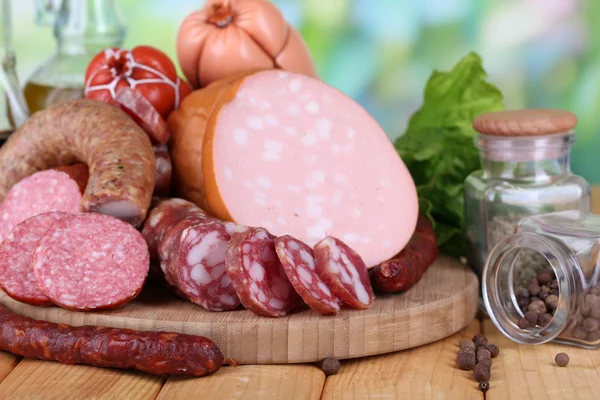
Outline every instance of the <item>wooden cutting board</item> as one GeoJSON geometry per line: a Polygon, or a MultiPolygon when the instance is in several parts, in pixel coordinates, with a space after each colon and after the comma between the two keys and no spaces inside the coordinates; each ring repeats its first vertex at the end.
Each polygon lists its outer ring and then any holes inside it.
{"type": "Polygon", "coordinates": [[[478,306],[478,279],[468,268],[457,260],[441,256],[424,276],[421,282],[404,294],[379,295],[369,310],[343,310],[334,316],[322,316],[308,309],[277,319],[257,316],[244,309],[231,312],[209,312],[154,287],[147,287],[138,298],[121,309],[103,312],[74,312],[55,307],[45,308],[32,306],[15,301],[0,291],[0,302],[15,312],[37,319],[73,325],[95,325],[153,331],[169,331],[201,335],[212,339],[227,357],[244,364],[272,364],[314,362],[327,357],[346,359],[392,352],[418,346],[444,338],[464,328],[475,316],[478,306]]]}

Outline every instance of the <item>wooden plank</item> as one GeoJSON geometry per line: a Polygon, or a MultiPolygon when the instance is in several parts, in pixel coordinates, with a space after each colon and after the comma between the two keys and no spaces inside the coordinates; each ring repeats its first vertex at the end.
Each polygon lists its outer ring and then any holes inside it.
{"type": "Polygon", "coordinates": [[[570,346],[551,343],[535,346],[520,345],[505,337],[489,319],[483,322],[483,331],[489,341],[495,343],[500,347],[501,353],[499,357],[494,360],[492,368],[491,388],[486,397],[487,400],[506,399],[525,400],[550,399],[588,399],[599,398],[597,393],[600,382],[600,352],[570,346]],[[554,360],[555,355],[560,352],[566,352],[570,357],[570,362],[567,367],[562,368],[555,365],[554,360]]]}
{"type": "Polygon", "coordinates": [[[20,358],[16,357],[9,353],[0,351],[0,382],[2,382],[9,373],[16,367],[20,360],[20,358]]]}
{"type": "Polygon", "coordinates": [[[325,380],[325,375],[318,367],[311,365],[279,365],[275,366],[258,365],[252,366],[224,367],[214,375],[198,379],[171,377],[164,386],[156,400],[173,400],[180,399],[185,400],[198,398],[209,399],[215,398],[232,400],[245,399],[259,399],[263,400],[278,399],[290,399],[316,400],[320,398],[325,380]]]}
{"type": "Polygon", "coordinates": [[[0,399],[22,399],[35,398],[69,400],[87,399],[92,400],[110,399],[147,400],[156,398],[164,382],[164,378],[137,372],[81,366],[66,365],[52,362],[24,359],[14,369],[0,384],[0,399]]]}
{"type": "Polygon", "coordinates": [[[458,400],[475,399],[483,399],[483,394],[477,390],[477,383],[473,380],[470,372],[459,370],[455,363],[459,340],[471,337],[480,331],[480,321],[474,320],[465,329],[446,339],[418,348],[382,356],[344,362],[338,374],[327,378],[322,398],[323,400],[384,398],[389,399],[399,398],[406,399],[454,399],[458,400]]]}

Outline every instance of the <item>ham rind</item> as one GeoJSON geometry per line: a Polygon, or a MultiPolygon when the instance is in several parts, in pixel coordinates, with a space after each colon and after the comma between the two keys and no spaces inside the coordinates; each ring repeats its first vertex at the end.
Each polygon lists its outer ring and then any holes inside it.
{"type": "Polygon", "coordinates": [[[275,238],[275,249],[288,278],[296,291],[310,308],[320,314],[329,314],[334,313],[340,310],[340,301],[331,291],[328,287],[318,275],[316,271],[316,265],[312,249],[304,243],[288,235],[275,238]]]}
{"type": "Polygon", "coordinates": [[[230,241],[227,246],[225,261],[228,273],[241,303],[249,310],[258,315],[270,317],[282,317],[286,315],[299,304],[300,298],[289,281],[275,251],[274,237],[263,228],[249,228],[243,231],[233,233],[230,241]]]}
{"type": "Polygon", "coordinates": [[[61,220],[38,241],[33,255],[33,269],[37,283],[41,291],[54,303],[66,309],[82,311],[112,309],[122,306],[133,299],[140,293],[149,271],[149,257],[148,248],[141,234],[132,226],[114,217],[95,213],[73,215],[61,220]]]}
{"type": "Polygon", "coordinates": [[[13,186],[4,200],[0,205],[0,243],[15,226],[29,218],[43,213],[52,212],[81,213],[82,193],[80,189],[80,183],[72,178],[68,173],[54,170],[43,170],[23,179],[13,186]]]}
{"type": "Polygon", "coordinates": [[[68,213],[56,212],[50,212],[34,216],[16,225],[6,238],[0,245],[0,286],[4,292],[17,301],[38,306],[50,306],[54,304],[39,288],[33,270],[33,255],[37,242],[58,222],[73,215],[68,213]]]}
{"type": "Polygon", "coordinates": [[[324,239],[315,245],[313,251],[316,262],[316,269],[319,276],[337,297],[343,302],[351,307],[358,309],[364,309],[371,306],[374,298],[373,290],[370,280],[368,271],[365,264],[358,253],[337,238],[329,236],[324,239]]]}
{"type": "Polygon", "coordinates": [[[373,267],[399,253],[409,240],[416,225],[418,205],[414,182],[386,134],[374,119],[358,104],[337,90],[316,79],[285,71],[270,70],[251,73],[236,80],[217,83],[208,88],[192,93],[169,119],[172,134],[171,153],[173,160],[175,188],[177,194],[207,208],[209,212],[219,218],[246,226],[262,226],[276,236],[288,234],[312,246],[329,235],[339,237],[359,253],[368,267],[373,267]]]}

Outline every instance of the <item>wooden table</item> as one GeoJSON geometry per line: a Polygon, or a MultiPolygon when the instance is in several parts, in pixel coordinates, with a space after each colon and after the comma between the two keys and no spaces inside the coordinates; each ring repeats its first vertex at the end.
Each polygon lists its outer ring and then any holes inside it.
{"type": "MultiPolygon", "coordinates": [[[[139,399],[143,400],[192,399],[308,399],[457,399],[519,399],[600,399],[600,352],[553,344],[534,346],[518,345],[504,337],[488,319],[474,321],[462,331],[444,340],[407,351],[355,360],[343,361],[340,373],[327,378],[317,365],[280,365],[224,367],[214,376],[196,379],[171,377],[167,379],[136,372],[127,372],[83,366],[69,366],[56,363],[22,359],[0,351],[0,399],[18,400],[23,399],[139,399]],[[493,361],[491,387],[485,396],[478,390],[470,372],[458,370],[455,363],[458,340],[470,337],[480,331],[501,348],[501,355],[493,361]],[[562,350],[570,355],[570,364],[564,368],[555,367],[554,356],[562,350]]],[[[600,188],[596,188],[594,211],[600,214],[600,188]]]]}

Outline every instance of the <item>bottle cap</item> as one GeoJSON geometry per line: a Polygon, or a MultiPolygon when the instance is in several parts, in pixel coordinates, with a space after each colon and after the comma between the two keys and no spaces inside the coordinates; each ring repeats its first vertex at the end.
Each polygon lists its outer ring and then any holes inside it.
{"type": "Polygon", "coordinates": [[[536,136],[567,132],[572,130],[577,124],[577,119],[576,115],[568,111],[552,109],[525,109],[521,110],[516,110],[488,113],[483,114],[474,119],[473,124],[473,128],[479,133],[487,135],[506,136],[536,136]]]}

